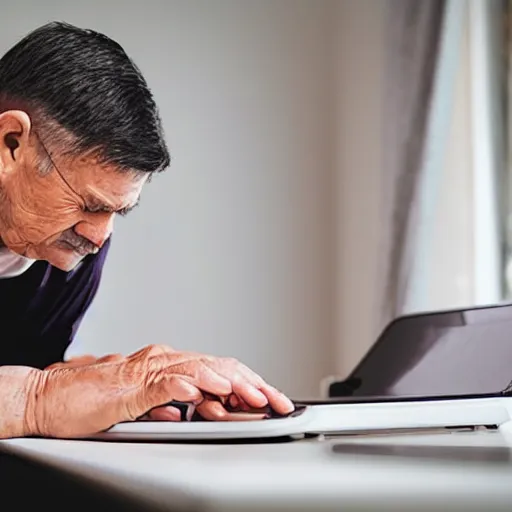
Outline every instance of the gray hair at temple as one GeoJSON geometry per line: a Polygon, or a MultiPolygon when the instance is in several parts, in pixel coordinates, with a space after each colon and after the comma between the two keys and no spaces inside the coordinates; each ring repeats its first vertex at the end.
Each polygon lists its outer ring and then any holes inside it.
{"type": "Polygon", "coordinates": [[[0,59],[0,113],[15,107],[24,110],[29,114],[42,142],[60,146],[60,150],[72,155],[87,153],[94,154],[98,159],[119,169],[152,174],[164,170],[171,161],[165,141],[161,122],[153,96],[141,72],[119,44],[101,33],[59,22],[52,22],[35,30],[22,39],[0,59]]]}

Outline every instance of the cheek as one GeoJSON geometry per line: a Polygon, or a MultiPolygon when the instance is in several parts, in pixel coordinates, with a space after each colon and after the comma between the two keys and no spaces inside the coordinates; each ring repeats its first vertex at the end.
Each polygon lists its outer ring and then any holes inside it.
{"type": "Polygon", "coordinates": [[[83,217],[82,208],[76,198],[53,182],[50,175],[24,184],[18,182],[9,193],[11,229],[16,232],[18,240],[31,244],[38,244],[51,237],[58,234],[79,222],[83,217]],[[24,189],[24,193],[20,192],[24,189]]]}

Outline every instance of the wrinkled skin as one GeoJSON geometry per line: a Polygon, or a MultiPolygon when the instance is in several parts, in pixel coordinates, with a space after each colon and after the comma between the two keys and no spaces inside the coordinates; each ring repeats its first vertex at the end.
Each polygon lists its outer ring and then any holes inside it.
{"type": "Polygon", "coordinates": [[[239,402],[253,408],[261,408],[268,405],[280,414],[287,414],[294,409],[290,400],[241,363],[234,359],[213,357],[195,353],[175,351],[166,346],[154,345],[144,348],[126,357],[114,355],[94,360],[90,355],[65,363],[59,363],[33,375],[29,386],[28,401],[25,418],[25,430],[32,435],[51,437],[80,437],[104,430],[117,423],[136,420],[154,409],[154,419],[180,420],[170,407],[157,408],[173,400],[197,404],[197,412],[207,420],[239,420],[262,419],[264,414],[227,412],[220,401],[209,398],[209,394],[229,400],[233,397],[239,402]]]}
{"type": "MultiPolygon", "coordinates": [[[[179,411],[172,407],[160,407],[173,400],[195,403],[197,414],[208,420],[244,420],[261,419],[264,415],[247,411],[253,408],[272,407],[277,413],[285,414],[293,411],[293,404],[244,365],[235,360],[173,350],[165,346],[150,346],[127,357],[112,355],[99,359],[87,356],[51,366],[43,371],[30,369],[20,388],[15,388],[13,369],[0,369],[0,409],[16,412],[5,423],[14,425],[18,414],[24,418],[22,427],[7,426],[0,437],[16,434],[62,437],[83,436],[103,430],[119,422],[143,419],[176,421],[180,419],[179,411]],[[239,412],[228,412],[225,406],[229,405],[239,412]],[[22,407],[20,396],[27,397],[22,407]]],[[[12,251],[32,259],[45,260],[63,271],[73,270],[86,254],[97,252],[111,235],[116,214],[128,210],[136,204],[148,177],[134,171],[122,171],[102,163],[92,154],[70,157],[50,142],[43,144],[40,136],[33,130],[30,117],[23,110],[11,110],[0,113],[0,241],[12,251]],[[48,154],[49,172],[39,172],[41,148],[48,154]]]]}
{"type": "Polygon", "coordinates": [[[14,252],[34,260],[45,260],[63,271],[72,270],[87,254],[97,252],[112,234],[116,212],[124,212],[136,205],[144,185],[148,176],[129,171],[119,172],[113,166],[102,163],[94,155],[88,154],[75,157],[60,156],[57,148],[41,144],[40,137],[32,129],[30,119],[24,112],[11,111],[0,114],[0,234],[3,244],[14,252]],[[50,162],[50,171],[45,174],[37,170],[38,159],[45,148],[55,167],[50,162]]]}

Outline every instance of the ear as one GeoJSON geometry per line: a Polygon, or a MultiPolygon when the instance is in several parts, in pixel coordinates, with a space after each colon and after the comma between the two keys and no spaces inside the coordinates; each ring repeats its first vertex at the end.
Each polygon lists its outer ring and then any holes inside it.
{"type": "Polygon", "coordinates": [[[15,170],[20,162],[29,154],[30,140],[31,122],[30,118],[26,112],[17,110],[9,110],[0,114],[0,175],[15,170]]]}

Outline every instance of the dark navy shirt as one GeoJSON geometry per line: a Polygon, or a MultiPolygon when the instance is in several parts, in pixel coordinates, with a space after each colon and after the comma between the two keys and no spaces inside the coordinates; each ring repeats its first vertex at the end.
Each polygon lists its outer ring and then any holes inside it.
{"type": "Polygon", "coordinates": [[[0,351],[0,365],[22,365],[41,368],[58,361],[62,361],[66,350],[73,340],[80,324],[98,289],[105,260],[110,244],[110,239],[97,254],[87,256],[72,272],[65,272],[55,268],[45,261],[37,261],[27,270],[20,275],[15,277],[0,279],[0,312],[1,318],[0,351]]]}

